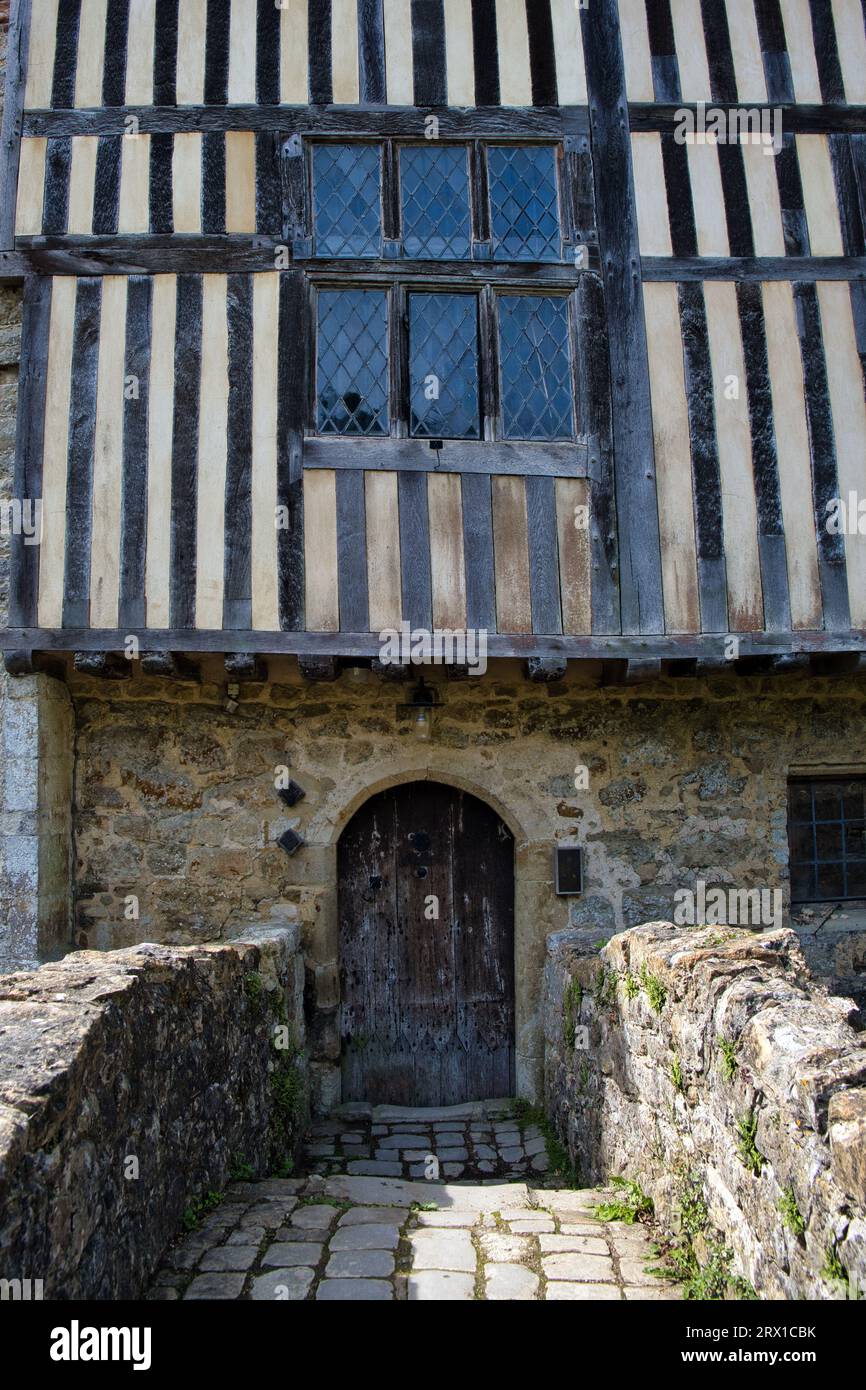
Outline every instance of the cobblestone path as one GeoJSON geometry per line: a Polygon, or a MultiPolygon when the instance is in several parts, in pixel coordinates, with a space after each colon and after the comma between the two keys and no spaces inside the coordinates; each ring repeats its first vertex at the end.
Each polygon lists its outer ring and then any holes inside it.
{"type": "Polygon", "coordinates": [[[438,1111],[391,1113],[387,1119],[366,1107],[349,1107],[311,1134],[311,1163],[350,1171],[312,1172],[305,1177],[231,1183],[222,1204],[206,1216],[197,1230],[179,1239],[167,1254],[148,1297],[155,1299],[204,1299],[372,1301],[651,1300],[680,1298],[677,1287],[645,1271],[653,1262],[650,1233],[644,1226],[597,1220],[592,1209],[609,1194],[599,1189],[563,1190],[530,1184],[546,1181],[536,1162],[544,1152],[543,1136],[509,1129],[504,1108],[501,1129],[495,1108],[453,1107],[443,1122],[438,1111]],[[443,1182],[412,1175],[433,1153],[447,1178],[449,1165],[462,1169],[458,1181],[443,1182]],[[515,1168],[534,1168],[539,1178],[521,1179],[515,1168]],[[370,1154],[353,1156],[362,1147],[370,1154]]]}

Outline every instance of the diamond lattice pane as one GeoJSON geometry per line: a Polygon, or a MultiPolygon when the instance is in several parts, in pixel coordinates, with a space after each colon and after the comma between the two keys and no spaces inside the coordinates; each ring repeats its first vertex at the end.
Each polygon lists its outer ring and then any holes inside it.
{"type": "Polygon", "coordinates": [[[339,145],[321,144],[313,148],[313,176],[315,215],[315,246],[317,255],[331,257],[377,257],[381,255],[381,179],[379,146],[373,145],[339,145]]]}
{"type": "Polygon", "coordinates": [[[488,162],[494,257],[501,260],[560,261],[561,255],[555,152],[549,147],[491,146],[488,152],[488,162]]]}
{"type": "Polygon", "coordinates": [[[400,150],[400,171],[404,254],[415,259],[468,259],[471,254],[471,224],[469,202],[468,152],[465,146],[405,147],[400,150]]]}
{"type": "Polygon", "coordinates": [[[321,434],[361,435],[385,435],[389,434],[387,337],[388,333],[387,297],[382,291],[349,290],[345,291],[321,291],[318,296],[317,381],[317,426],[321,434]]]}
{"type": "Polygon", "coordinates": [[[478,316],[476,295],[463,294],[416,293],[409,297],[410,341],[411,430],[412,436],[476,439],[480,437],[478,372],[478,316]]]}
{"type": "Polygon", "coordinates": [[[569,345],[569,322],[567,301],[563,298],[513,295],[501,297],[499,303],[503,433],[507,438],[533,440],[573,438],[573,408],[569,345]]]}

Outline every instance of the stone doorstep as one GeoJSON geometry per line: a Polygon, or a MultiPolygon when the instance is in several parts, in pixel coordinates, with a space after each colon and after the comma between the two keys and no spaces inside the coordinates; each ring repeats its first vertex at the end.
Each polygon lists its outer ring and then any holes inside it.
{"type": "MultiPolygon", "coordinates": [[[[502,1202],[497,1186],[473,1185],[462,1186],[401,1179],[396,1177],[337,1175],[324,1180],[321,1192],[339,1202],[347,1201],[362,1206],[411,1206],[415,1204],[423,1207],[435,1201],[439,1209],[482,1212],[499,1210],[502,1202]]],[[[531,1215],[532,1211],[529,1190],[524,1182],[508,1184],[511,1209],[531,1215]]]]}
{"type": "Polygon", "coordinates": [[[353,1207],[343,1213],[338,1224],[338,1229],[361,1224],[383,1224],[394,1225],[401,1229],[410,1216],[409,1208],[367,1207],[353,1207]]]}
{"type": "Polygon", "coordinates": [[[435,1123],[455,1120],[469,1122],[483,1122],[487,1117],[486,1102],[475,1102],[447,1107],[415,1108],[411,1107],[381,1106],[375,1107],[372,1112],[373,1123],[383,1123],[391,1125],[415,1123],[426,1127],[435,1123]]]}

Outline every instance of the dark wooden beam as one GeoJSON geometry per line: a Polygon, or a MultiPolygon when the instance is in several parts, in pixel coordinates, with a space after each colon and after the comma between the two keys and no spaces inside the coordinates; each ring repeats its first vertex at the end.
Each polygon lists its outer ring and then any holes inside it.
{"type": "Polygon", "coordinates": [[[3,654],[3,662],[7,674],[12,677],[31,675],[34,671],[33,651],[28,650],[5,650],[3,654]]]}
{"type": "Polygon", "coordinates": [[[859,676],[866,674],[866,655],[862,652],[829,652],[812,654],[810,661],[810,669],[813,674],[818,676],[841,677],[854,675],[859,676]]]}
{"type": "MultiPolygon", "coordinates": [[[[866,106],[831,104],[827,105],[713,101],[706,104],[707,111],[733,111],[752,110],[772,116],[776,111],[781,110],[781,128],[787,133],[856,133],[866,131],[866,106]]],[[[682,111],[697,112],[697,104],[693,102],[658,102],[654,103],[630,103],[628,109],[629,128],[638,132],[673,132],[682,126],[682,111]]]]}
{"type": "Polygon", "coordinates": [[[577,440],[571,444],[519,443],[500,441],[495,443],[454,440],[445,440],[441,449],[434,450],[423,440],[306,439],[304,446],[304,469],[330,469],[359,471],[437,472],[496,475],[568,477],[585,477],[589,475],[591,450],[587,441],[577,440]]]}
{"type": "Polygon", "coordinates": [[[378,657],[374,657],[371,662],[371,671],[385,680],[391,682],[406,682],[412,673],[412,668],[409,664],[401,665],[390,663],[383,663],[378,657]]]}
{"type": "MultiPolygon", "coordinates": [[[[12,497],[32,504],[43,496],[42,475],[49,336],[52,292],[51,282],[42,277],[28,277],[24,300],[17,407],[15,465],[12,497]]],[[[25,544],[28,538],[19,534],[12,537],[10,548],[9,621],[15,625],[26,626],[37,621],[39,546],[25,544]]]]}
{"type": "Polygon", "coordinates": [[[771,675],[778,676],[807,673],[810,669],[811,659],[807,653],[797,653],[773,657],[771,661],[771,675]]]}
{"type": "Polygon", "coordinates": [[[261,105],[213,105],[205,106],[167,106],[40,110],[27,112],[24,118],[25,136],[54,137],[81,135],[123,134],[130,129],[129,121],[137,121],[140,133],[211,132],[237,130],[257,132],[278,131],[286,135],[412,137],[425,138],[428,118],[433,114],[438,122],[438,138],[468,140],[476,138],[560,140],[565,134],[578,135],[588,132],[587,110],[581,107],[504,108],[492,105],[467,108],[438,107],[433,111],[423,107],[354,108],[326,105],[268,107],[261,105]]]}
{"type": "MultiPolygon", "coordinates": [[[[14,250],[0,254],[0,279],[19,279],[28,272],[75,275],[189,273],[212,271],[216,263],[225,274],[274,270],[278,254],[285,256],[288,242],[264,234],[183,236],[182,240],[169,233],[152,233],[133,236],[100,236],[72,235],[17,238],[14,250]]],[[[522,263],[515,275],[514,267],[495,262],[455,261],[435,269],[430,262],[407,260],[360,260],[320,261],[313,258],[298,258],[295,251],[295,260],[318,285],[341,284],[360,275],[374,284],[390,285],[394,281],[468,287],[504,282],[522,288],[540,287],[565,292],[574,289],[584,274],[598,268],[597,257],[580,270],[569,264],[522,263]]]]}
{"type": "Polygon", "coordinates": [[[20,148],[24,117],[25,78],[29,45],[31,16],[31,0],[12,0],[8,29],[5,62],[5,82],[2,127],[0,131],[0,249],[13,248],[16,211],[20,148]]]}
{"type": "MultiPolygon", "coordinates": [[[[296,655],[304,660],[361,657],[378,658],[381,646],[377,633],[321,633],[289,630],[280,632],[183,629],[149,629],[137,630],[9,628],[0,630],[0,651],[31,650],[37,652],[124,652],[129,636],[137,637],[140,651],[224,654],[235,652],[268,655],[296,655]]],[[[487,654],[492,658],[562,657],[573,660],[707,659],[724,663],[724,636],[717,634],[596,635],[584,636],[489,633],[487,654]]],[[[790,631],[738,633],[739,654],[779,656],[800,652],[821,655],[840,653],[866,654],[866,629],[855,629],[847,633],[790,631]]]]}
{"type": "Polygon", "coordinates": [[[632,659],[627,661],[624,676],[624,684],[628,686],[635,685],[658,679],[661,675],[661,658],[632,659]]]}
{"type": "Polygon", "coordinates": [[[729,674],[734,668],[734,663],[721,655],[714,654],[700,657],[695,662],[695,675],[701,677],[711,677],[723,674],[729,674]]]}
{"type": "Polygon", "coordinates": [[[580,10],[590,104],[597,227],[602,260],[609,333],[609,361],[613,443],[616,460],[615,485],[620,574],[621,627],[626,634],[658,633],[664,629],[660,536],[655,469],[648,360],[624,70],[616,0],[593,0],[591,11],[580,10]]]}
{"type": "Polygon", "coordinates": [[[641,262],[643,278],[648,281],[678,282],[712,280],[749,281],[782,280],[791,282],[830,280],[845,281],[866,280],[866,257],[825,257],[797,256],[768,258],[746,257],[690,257],[644,257],[641,262]]]}
{"type": "Polygon", "coordinates": [[[642,657],[623,660],[604,661],[602,665],[601,686],[632,686],[659,679],[662,674],[662,659],[658,657],[642,657]]]}

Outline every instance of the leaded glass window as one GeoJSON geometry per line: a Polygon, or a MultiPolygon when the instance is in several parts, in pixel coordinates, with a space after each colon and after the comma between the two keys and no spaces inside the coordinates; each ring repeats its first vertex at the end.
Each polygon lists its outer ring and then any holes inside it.
{"type": "Polygon", "coordinates": [[[418,259],[468,259],[471,254],[471,221],[469,195],[468,151],[465,146],[412,146],[400,149],[400,176],[403,229],[403,248],[406,256],[418,259]]]}
{"type": "Polygon", "coordinates": [[[837,780],[795,780],[789,784],[789,834],[791,897],[793,902],[826,901],[866,898],[866,778],[850,778],[837,780]]]}
{"type": "Polygon", "coordinates": [[[561,259],[561,237],[558,204],[555,150],[547,146],[490,146],[488,152],[488,163],[494,258],[500,260],[557,261],[561,259]]]}
{"type": "Polygon", "coordinates": [[[318,295],[317,372],[317,427],[320,433],[330,435],[382,436],[389,434],[388,389],[388,322],[387,295],[383,290],[320,291],[318,295]]]}
{"type": "Polygon", "coordinates": [[[318,144],[313,147],[313,178],[315,245],[316,255],[322,257],[378,257],[382,255],[381,158],[379,145],[358,143],[350,145],[318,144]]]}
{"type": "Polygon", "coordinates": [[[558,297],[527,295],[504,295],[499,298],[501,384],[503,433],[506,438],[530,440],[570,439],[574,433],[573,402],[569,342],[569,318],[567,300],[558,297]]]}
{"type": "Polygon", "coordinates": [[[411,432],[413,436],[478,439],[480,435],[478,368],[478,319],[477,296],[468,294],[412,293],[409,297],[411,432]]]}

